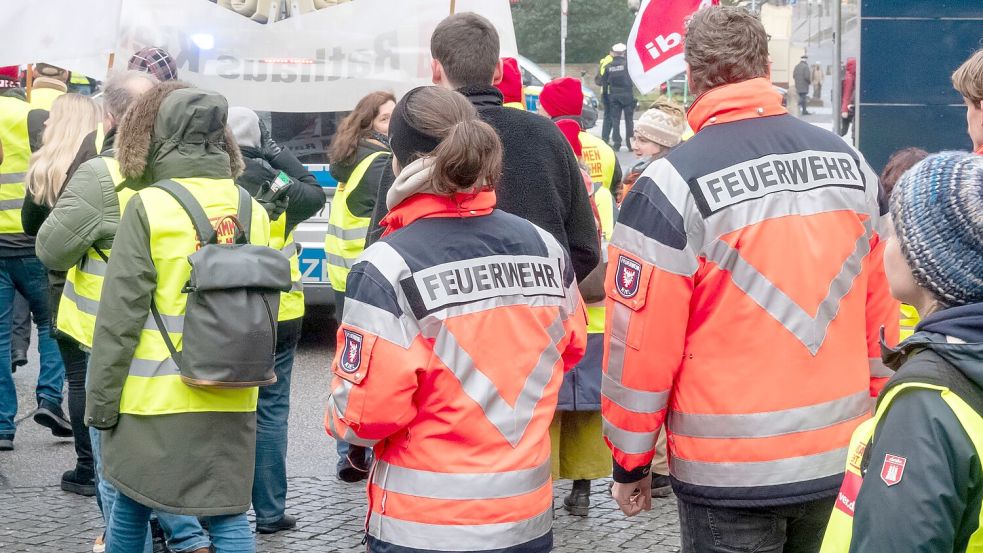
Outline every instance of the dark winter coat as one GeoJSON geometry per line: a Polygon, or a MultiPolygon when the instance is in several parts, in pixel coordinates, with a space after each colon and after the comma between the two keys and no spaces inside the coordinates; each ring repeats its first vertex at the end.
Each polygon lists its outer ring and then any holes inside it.
{"type": "Polygon", "coordinates": [[[811,74],[812,72],[808,64],[805,60],[801,60],[795,67],[793,71],[793,78],[795,89],[798,94],[803,94],[807,93],[811,84],[811,74]]]}
{"type": "MultiPolygon", "coordinates": [[[[548,119],[526,111],[503,107],[503,96],[495,87],[489,85],[459,89],[477,109],[481,118],[497,131],[503,146],[503,174],[496,188],[497,208],[528,220],[548,232],[564,246],[570,254],[578,281],[586,277],[598,264],[600,255],[597,230],[589,198],[578,163],[569,145],[556,125],[548,119]]],[[[387,211],[385,196],[388,190],[380,187],[376,208],[379,212],[373,217],[373,221],[380,221],[387,211]]],[[[370,231],[370,242],[382,232],[377,229],[370,231]]]]}
{"type": "Polygon", "coordinates": [[[607,66],[602,77],[602,85],[608,89],[610,98],[626,99],[634,97],[634,86],[629,73],[625,56],[616,56],[607,66]]]}
{"type": "Polygon", "coordinates": [[[288,234],[300,223],[318,213],[325,206],[325,193],[316,179],[294,155],[287,150],[280,150],[273,155],[251,147],[240,147],[245,167],[242,174],[235,179],[237,184],[245,189],[254,197],[261,192],[264,185],[271,182],[282,171],[293,181],[287,193],[288,201],[286,212],[286,229],[288,234]]]}
{"type": "MultiPolygon", "coordinates": [[[[965,552],[970,536],[979,529],[981,503],[983,499],[983,468],[979,454],[963,427],[938,391],[916,389],[903,392],[894,399],[875,432],[871,447],[870,466],[857,497],[851,553],[891,553],[905,551],[965,552]],[[907,459],[898,485],[888,486],[878,477],[886,454],[907,459]]],[[[921,374],[943,374],[943,362],[961,373],[963,387],[956,394],[979,412],[983,409],[983,303],[944,310],[926,317],[918,326],[915,334],[885,356],[886,365],[899,369],[886,386],[881,395],[916,370],[921,374]]],[[[928,382],[922,376],[917,381],[928,382]]]]}
{"type": "Polygon", "coordinates": [[[557,411],[600,411],[600,395],[604,341],[604,334],[587,334],[587,346],[585,355],[577,365],[564,376],[558,398],[557,411]]]}

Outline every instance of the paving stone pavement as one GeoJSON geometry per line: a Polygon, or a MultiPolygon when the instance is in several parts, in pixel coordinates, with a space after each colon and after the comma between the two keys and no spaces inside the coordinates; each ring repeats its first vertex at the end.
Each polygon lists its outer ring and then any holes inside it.
{"type": "MultiPolygon", "coordinates": [[[[89,553],[94,539],[102,530],[102,520],[94,500],[63,492],[55,486],[44,487],[8,488],[0,491],[0,551],[7,553],[89,553]]],[[[362,524],[365,513],[364,486],[343,484],[335,479],[307,477],[291,477],[287,511],[299,518],[296,530],[268,536],[257,536],[257,553],[291,551],[324,552],[362,552],[362,524]]],[[[562,553],[602,553],[629,550],[663,553],[679,552],[678,522],[673,498],[654,500],[652,511],[630,520],[625,518],[606,494],[607,483],[596,482],[590,515],[586,518],[571,516],[561,508],[556,509],[554,551],[562,553]]],[[[558,482],[556,489],[556,505],[561,505],[563,495],[569,491],[569,482],[558,482]]]]}

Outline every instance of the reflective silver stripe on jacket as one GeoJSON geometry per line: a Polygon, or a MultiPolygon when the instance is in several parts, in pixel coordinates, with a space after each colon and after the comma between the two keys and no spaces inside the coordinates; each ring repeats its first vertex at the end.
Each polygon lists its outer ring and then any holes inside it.
{"type": "Polygon", "coordinates": [[[614,380],[607,374],[602,375],[601,395],[626,410],[642,414],[654,414],[666,408],[669,396],[669,390],[657,392],[638,390],[625,386],[620,382],[614,380]]]}
{"type": "Polygon", "coordinates": [[[562,318],[559,314],[547,329],[551,339],[525,383],[513,407],[500,395],[494,383],[478,369],[470,355],[459,345],[456,339],[446,326],[441,325],[434,336],[434,353],[460,382],[464,392],[479,405],[487,418],[514,447],[519,443],[532,419],[536,405],[542,399],[543,391],[552,377],[556,363],[562,358],[557,346],[565,336],[562,318]]]}
{"type": "Polygon", "coordinates": [[[326,253],[326,259],[328,264],[331,265],[343,267],[350,270],[356,262],[356,258],[350,259],[346,258],[330,253],[326,253]]]}
{"type": "Polygon", "coordinates": [[[753,487],[785,484],[808,481],[841,474],[844,470],[848,448],[844,447],[814,455],[759,462],[701,462],[689,460],[670,454],[670,470],[673,476],[685,483],[701,486],[726,487],[753,487]]]}
{"type": "Polygon", "coordinates": [[[870,414],[871,402],[869,391],[865,387],[863,391],[834,400],[802,407],[775,411],[743,414],[695,414],[671,411],[668,416],[668,427],[673,435],[700,438],[764,438],[817,430],[860,418],[870,414]]]}
{"type": "Polygon", "coordinates": [[[167,359],[161,360],[150,360],[137,358],[133,358],[130,364],[128,375],[132,376],[145,377],[155,377],[181,374],[180,370],[172,358],[168,357],[167,359]]]}
{"type": "Polygon", "coordinates": [[[606,375],[615,382],[622,382],[624,364],[626,355],[628,331],[631,317],[633,312],[630,308],[619,302],[614,302],[611,308],[612,318],[607,338],[609,351],[606,375]]]}
{"type": "Polygon", "coordinates": [[[688,277],[693,275],[699,267],[698,259],[688,247],[683,250],[679,250],[648,237],[639,231],[624,224],[616,225],[610,244],[640,258],[665,272],[688,277]]]}
{"type": "Polygon", "coordinates": [[[553,513],[551,508],[541,514],[526,520],[514,522],[474,525],[454,524],[431,524],[407,521],[394,518],[371,511],[368,523],[368,533],[379,540],[396,545],[428,551],[475,551],[505,549],[532,541],[545,535],[552,530],[553,513]]]}
{"type": "Polygon", "coordinates": [[[896,372],[886,366],[881,358],[869,358],[868,360],[870,376],[876,378],[891,378],[896,372]]]}
{"type": "Polygon", "coordinates": [[[452,473],[421,470],[392,465],[380,460],[376,463],[372,479],[373,483],[390,492],[432,499],[463,500],[485,500],[521,496],[537,491],[551,482],[551,465],[548,458],[545,463],[533,468],[495,473],[452,473]]]}
{"type": "Polygon", "coordinates": [[[870,251],[870,241],[872,233],[872,223],[868,220],[864,222],[865,232],[857,239],[854,250],[843,263],[838,274],[830,284],[827,295],[820,304],[815,317],[811,316],[798,304],[742,257],[739,251],[729,244],[721,240],[716,240],[706,248],[706,258],[721,269],[729,272],[733,283],[781,324],[815,355],[825,340],[829,325],[837,315],[842,299],[849,293],[855,280],[861,273],[864,259],[870,251]]]}
{"type": "Polygon", "coordinates": [[[648,453],[654,450],[659,431],[645,432],[637,432],[622,429],[609,421],[604,417],[602,412],[602,424],[603,436],[607,438],[616,449],[627,454],[643,454],[648,453]]]}
{"type": "Polygon", "coordinates": [[[299,253],[297,245],[295,242],[290,242],[283,246],[280,250],[285,256],[291,257],[299,253]]]}
{"type": "Polygon", "coordinates": [[[327,229],[327,233],[342,240],[349,240],[366,239],[368,232],[368,226],[351,229],[346,229],[329,223],[327,229]]]}
{"type": "Polygon", "coordinates": [[[290,292],[302,292],[304,288],[303,286],[303,282],[301,281],[295,281],[291,283],[291,287],[290,292]]]}
{"type": "MultiPolygon", "coordinates": [[[[327,416],[326,418],[331,434],[336,437],[340,437],[341,440],[351,444],[366,447],[372,447],[381,440],[374,440],[364,439],[356,435],[350,428],[346,428],[344,434],[340,435],[335,425],[333,416],[327,416]]],[[[339,411],[333,396],[329,396],[328,401],[328,409],[337,412],[339,417],[343,417],[344,413],[339,411]]]]}
{"type": "Polygon", "coordinates": [[[25,172],[20,172],[16,173],[12,173],[0,174],[0,184],[15,184],[24,183],[27,173],[25,172]]]}
{"type": "Polygon", "coordinates": [[[22,209],[24,202],[24,197],[19,199],[0,200],[0,211],[17,210],[22,209]]]}
{"type": "Polygon", "coordinates": [[[101,259],[93,258],[87,255],[85,255],[80,261],[77,266],[77,269],[88,274],[103,277],[105,277],[108,266],[107,262],[101,259]]]}
{"type": "MultiPolygon", "coordinates": [[[[167,333],[183,333],[184,315],[168,315],[161,313],[161,318],[165,325],[167,333]]],[[[152,313],[149,313],[143,328],[146,330],[160,331],[152,313]]]]}

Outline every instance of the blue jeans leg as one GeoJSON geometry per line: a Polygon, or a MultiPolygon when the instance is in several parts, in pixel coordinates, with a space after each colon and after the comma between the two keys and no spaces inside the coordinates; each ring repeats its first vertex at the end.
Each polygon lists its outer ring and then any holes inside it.
{"type": "Polygon", "coordinates": [[[107,547],[107,553],[130,553],[143,551],[150,536],[149,523],[152,510],[119,492],[113,505],[106,533],[107,547]]]}
{"type": "Polygon", "coordinates": [[[256,462],[252,492],[252,501],[257,524],[267,524],[279,521],[284,516],[287,487],[286,460],[288,440],[288,424],[290,391],[292,368],[301,330],[302,319],[281,322],[278,326],[278,340],[274,365],[277,381],[274,385],[261,388],[257,406],[257,429],[256,462]]]}
{"type": "MultiPolygon", "coordinates": [[[[90,436],[95,464],[95,472],[97,484],[97,503],[101,510],[106,526],[106,532],[107,540],[110,533],[110,525],[116,502],[120,495],[117,489],[109,482],[102,477],[101,438],[101,431],[90,427],[90,436]]],[[[149,530],[149,514],[148,516],[146,537],[144,544],[143,553],[152,553],[152,537],[149,530]]],[[[140,551],[139,547],[132,551],[140,551]]]]}
{"type": "Polygon", "coordinates": [[[10,367],[10,349],[15,289],[10,269],[13,260],[0,258],[0,435],[14,436],[16,430],[14,422],[17,412],[17,395],[15,385],[10,367]]]}
{"type": "Polygon", "coordinates": [[[168,549],[175,553],[183,553],[210,546],[210,541],[208,536],[202,527],[197,517],[185,515],[178,515],[155,510],[156,517],[165,535],[168,549]]]}
{"type": "Polygon", "coordinates": [[[236,515],[203,517],[208,525],[214,548],[215,553],[256,553],[256,543],[245,513],[236,515]]]}
{"type": "Polygon", "coordinates": [[[40,372],[36,390],[38,400],[44,399],[61,406],[63,395],[63,389],[65,377],[65,367],[56,341],[53,337],[47,274],[46,268],[35,256],[15,258],[16,265],[12,265],[11,275],[17,289],[28,302],[38,331],[38,349],[40,357],[40,372]]]}

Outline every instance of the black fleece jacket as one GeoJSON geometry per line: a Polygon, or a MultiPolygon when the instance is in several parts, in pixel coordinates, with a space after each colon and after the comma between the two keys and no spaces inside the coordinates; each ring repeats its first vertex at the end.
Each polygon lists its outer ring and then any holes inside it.
{"type": "Polygon", "coordinates": [[[325,193],[316,179],[294,155],[285,149],[274,155],[265,155],[260,149],[249,147],[239,147],[245,163],[244,173],[236,179],[236,183],[244,188],[254,197],[261,192],[263,185],[270,182],[282,171],[291,179],[292,184],[287,194],[289,200],[286,211],[286,228],[288,234],[300,223],[313,216],[325,206],[325,193]]]}
{"type": "MultiPolygon", "coordinates": [[[[529,112],[503,107],[503,95],[491,85],[461,88],[457,91],[466,96],[477,109],[481,118],[497,131],[503,146],[503,173],[496,190],[498,208],[528,220],[554,236],[569,252],[578,281],[586,277],[598,264],[600,257],[600,245],[588,194],[575,156],[568,143],[554,123],[546,118],[529,112]]],[[[375,225],[386,213],[385,195],[389,191],[380,189],[373,219],[375,225]]],[[[367,244],[381,235],[381,230],[373,225],[367,244]]]]}
{"type": "MultiPolygon", "coordinates": [[[[850,551],[854,553],[937,552],[964,552],[972,535],[980,528],[980,511],[983,500],[983,464],[973,441],[938,391],[916,389],[901,392],[894,400],[876,428],[871,447],[870,462],[857,498],[850,551]],[[886,454],[906,459],[899,481],[894,485],[887,485],[880,477],[886,454]]],[[[942,310],[924,318],[913,335],[895,350],[885,353],[885,363],[892,368],[900,367],[881,395],[905,378],[919,363],[919,372],[930,375],[912,378],[923,382],[940,372],[942,362],[955,368],[964,378],[960,389],[952,390],[974,409],[983,410],[983,303],[942,310]],[[925,350],[931,351],[935,356],[925,357],[925,350]]]]}

